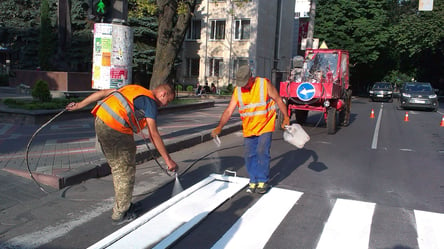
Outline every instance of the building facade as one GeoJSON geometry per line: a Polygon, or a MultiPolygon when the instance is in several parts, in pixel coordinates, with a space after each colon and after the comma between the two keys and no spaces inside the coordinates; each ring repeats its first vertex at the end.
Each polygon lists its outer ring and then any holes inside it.
{"type": "Polygon", "coordinates": [[[184,86],[209,83],[209,85],[214,84],[217,88],[225,87],[230,84],[235,85],[235,76],[240,65],[249,64],[255,75],[268,78],[275,83],[280,81],[289,70],[293,46],[293,29],[295,0],[203,0],[198,4],[179,55],[180,64],[176,67],[176,80],[184,86]]]}

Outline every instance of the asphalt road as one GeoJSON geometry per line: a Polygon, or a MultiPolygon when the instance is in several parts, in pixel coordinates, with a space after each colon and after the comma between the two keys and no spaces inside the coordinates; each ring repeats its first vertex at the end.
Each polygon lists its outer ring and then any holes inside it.
{"type": "MultiPolygon", "coordinates": [[[[438,112],[408,111],[409,121],[404,121],[406,111],[396,109],[396,103],[376,103],[357,97],[353,100],[351,125],[342,128],[334,135],[328,135],[323,121],[316,127],[321,114],[311,113],[304,128],[312,138],[303,149],[297,149],[282,140],[282,131],[275,131],[272,144],[271,183],[274,188],[288,190],[302,194],[267,238],[261,231],[271,228],[268,223],[258,225],[250,232],[251,237],[242,237],[243,241],[258,241],[265,237],[265,248],[295,249],[322,248],[328,242],[331,248],[388,248],[392,249],[441,248],[443,241],[435,238],[433,246],[427,236],[433,234],[431,230],[426,234],[422,233],[422,214],[426,213],[432,215],[434,221],[444,220],[444,128],[439,125],[444,112],[443,105],[438,112]],[[361,240],[352,234],[356,231],[353,221],[363,226],[363,230],[368,232],[368,237],[361,240]],[[348,246],[335,247],[329,237],[333,234],[338,242],[352,243],[348,246]],[[376,118],[369,118],[372,108],[376,118]],[[342,238],[334,231],[343,231],[342,238]]],[[[0,245],[8,245],[12,248],[86,248],[120,228],[112,225],[109,219],[112,202],[112,183],[110,176],[91,180],[50,195],[42,195],[40,199],[27,200],[25,195],[40,195],[33,185],[29,185],[29,189],[16,196],[24,201],[12,209],[2,210],[1,224],[5,227],[0,234],[0,245]]],[[[222,146],[218,147],[211,141],[172,154],[181,167],[180,185],[186,189],[204,179],[211,173],[221,174],[227,169],[237,172],[237,177],[247,177],[243,160],[242,138],[240,132],[221,137],[222,146]]],[[[256,206],[265,196],[246,194],[244,188],[218,207],[170,248],[211,248],[240,217],[256,206]]],[[[138,167],[135,201],[139,201],[147,212],[172,197],[175,181],[158,170],[154,162],[147,162],[138,167]],[[161,182],[168,184],[151,192],[144,191],[161,182]]],[[[273,208],[268,213],[241,220],[246,224],[262,220],[278,212],[273,208]]],[[[280,198],[274,204],[278,206],[287,198],[280,198]]],[[[442,224],[440,230],[434,232],[442,234],[442,224]]]]}

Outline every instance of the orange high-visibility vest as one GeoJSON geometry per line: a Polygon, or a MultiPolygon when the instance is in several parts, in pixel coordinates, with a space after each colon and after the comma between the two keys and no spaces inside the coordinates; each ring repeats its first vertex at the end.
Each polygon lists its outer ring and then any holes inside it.
{"type": "Polygon", "coordinates": [[[275,130],[275,121],[276,117],[275,102],[268,94],[267,83],[268,80],[264,78],[256,77],[255,82],[249,92],[242,92],[241,87],[237,87],[234,91],[235,96],[234,97],[238,99],[238,106],[243,128],[243,137],[258,136],[267,132],[271,132],[275,130]]]}
{"type": "Polygon", "coordinates": [[[149,90],[137,85],[128,85],[119,89],[108,96],[103,101],[99,101],[98,103],[91,112],[95,116],[99,118],[110,127],[120,132],[127,134],[133,134],[133,132],[137,133],[146,126],[146,119],[140,119],[137,124],[136,120],[133,100],[137,97],[143,95],[148,97],[154,99],[153,93],[149,90]]]}

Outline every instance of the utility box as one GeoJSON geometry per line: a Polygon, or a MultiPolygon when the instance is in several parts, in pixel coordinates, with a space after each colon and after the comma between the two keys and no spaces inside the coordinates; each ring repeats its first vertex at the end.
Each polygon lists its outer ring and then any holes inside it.
{"type": "Polygon", "coordinates": [[[132,83],[132,62],[133,40],[133,33],[131,27],[119,24],[111,23],[95,23],[94,28],[93,64],[92,73],[92,89],[102,89],[119,88],[125,85],[132,83]]]}

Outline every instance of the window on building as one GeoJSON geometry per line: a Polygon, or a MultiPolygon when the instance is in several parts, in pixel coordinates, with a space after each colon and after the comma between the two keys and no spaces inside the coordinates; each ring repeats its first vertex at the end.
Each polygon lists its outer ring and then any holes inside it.
{"type": "Polygon", "coordinates": [[[186,76],[191,77],[195,77],[199,76],[199,69],[200,59],[198,58],[187,58],[186,61],[186,76]]]}
{"type": "Polygon", "coordinates": [[[222,76],[223,63],[223,59],[219,58],[210,58],[209,62],[209,76],[222,76]]]}
{"type": "Polygon", "coordinates": [[[191,20],[190,25],[187,31],[186,38],[188,40],[197,40],[201,38],[201,20],[191,20]]]}
{"type": "Polygon", "coordinates": [[[246,40],[250,38],[250,20],[242,19],[238,20],[235,20],[235,39],[238,40],[246,40]]]}
{"type": "Polygon", "coordinates": [[[221,40],[225,39],[225,20],[212,20],[210,23],[211,26],[209,27],[211,28],[210,39],[215,40],[221,40]]]}

